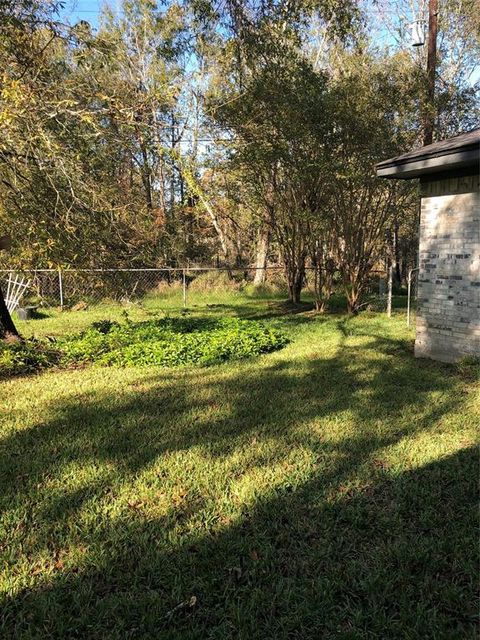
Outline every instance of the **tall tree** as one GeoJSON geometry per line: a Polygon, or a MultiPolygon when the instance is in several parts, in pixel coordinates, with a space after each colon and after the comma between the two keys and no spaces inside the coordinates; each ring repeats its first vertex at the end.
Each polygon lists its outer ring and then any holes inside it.
{"type": "Polygon", "coordinates": [[[414,193],[409,185],[382,182],[375,177],[373,166],[381,158],[392,156],[409,147],[416,135],[416,130],[409,127],[411,116],[415,109],[415,77],[411,75],[412,65],[401,53],[387,61],[359,47],[356,51],[336,51],[336,69],[331,79],[332,117],[334,121],[335,140],[331,163],[331,223],[334,230],[336,260],[341,274],[349,312],[358,312],[372,271],[380,267],[389,250],[387,239],[389,229],[394,228],[399,211],[412,201],[414,193]]]}
{"type": "MultiPolygon", "coordinates": [[[[223,81],[212,86],[221,88],[210,99],[209,111],[217,126],[228,134],[227,153],[234,165],[241,168],[243,182],[248,186],[244,195],[255,204],[261,227],[270,229],[271,236],[277,244],[285,267],[290,301],[298,303],[305,278],[305,265],[310,252],[312,228],[321,216],[326,204],[326,192],[322,172],[328,157],[329,121],[324,108],[327,90],[325,73],[316,71],[304,52],[301,26],[313,10],[302,4],[293,7],[291,16],[287,6],[272,7],[260,6],[257,12],[237,15],[232,28],[234,36],[231,48],[226,47],[220,72],[223,81]]],[[[336,20],[322,4],[317,10],[332,22],[332,30],[342,31],[347,12],[351,20],[354,10],[346,5],[336,20]]]]}

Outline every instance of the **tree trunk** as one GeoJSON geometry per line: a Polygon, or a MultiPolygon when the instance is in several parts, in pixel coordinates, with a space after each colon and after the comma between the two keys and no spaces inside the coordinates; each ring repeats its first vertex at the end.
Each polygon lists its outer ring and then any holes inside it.
{"type": "Polygon", "coordinates": [[[297,283],[290,283],[288,287],[289,289],[289,301],[293,303],[293,304],[297,304],[300,303],[301,299],[301,289],[299,288],[297,283]]]}
{"type": "Polygon", "coordinates": [[[289,301],[295,304],[299,304],[301,301],[301,293],[303,286],[305,271],[304,264],[302,265],[293,267],[292,269],[287,269],[287,273],[289,296],[289,301]]]}
{"type": "Polygon", "coordinates": [[[266,271],[269,247],[270,243],[270,233],[268,227],[264,226],[260,229],[257,243],[256,252],[255,272],[253,281],[255,285],[261,285],[265,283],[266,279],[266,271]]]}
{"type": "Polygon", "coordinates": [[[354,295],[347,295],[347,313],[350,315],[356,315],[358,312],[358,298],[354,295]]]}
{"type": "Polygon", "coordinates": [[[141,137],[140,141],[140,145],[142,158],[142,163],[140,167],[140,173],[145,192],[145,199],[147,208],[148,208],[150,212],[153,208],[152,178],[151,173],[151,169],[149,164],[147,148],[141,137]]]}
{"type": "Polygon", "coordinates": [[[317,298],[315,300],[315,308],[316,312],[320,314],[324,314],[325,313],[327,308],[325,300],[321,300],[317,298]]]}
{"type": "Polygon", "coordinates": [[[313,269],[314,284],[315,306],[317,312],[322,313],[326,312],[329,300],[332,292],[335,269],[335,264],[332,255],[330,237],[327,242],[322,242],[317,239],[314,243],[311,254],[311,261],[313,269]]]}
{"type": "Polygon", "coordinates": [[[180,165],[186,184],[191,193],[197,197],[210,217],[213,226],[217,234],[225,261],[228,265],[229,254],[227,240],[222,228],[218,217],[192,172],[187,165],[180,165]]]}
{"type": "Polygon", "coordinates": [[[348,284],[345,288],[346,295],[347,301],[347,310],[348,314],[357,314],[359,310],[361,301],[361,291],[357,284],[354,282],[348,284]]]}
{"type": "Polygon", "coordinates": [[[399,235],[399,224],[396,218],[394,222],[393,237],[393,263],[395,283],[396,284],[401,287],[402,279],[400,264],[400,258],[399,235]]]}
{"type": "Polygon", "coordinates": [[[3,293],[0,287],[0,339],[12,339],[10,338],[20,339],[20,335],[17,330],[14,324],[6,305],[3,293]]]}
{"type": "Polygon", "coordinates": [[[199,197],[205,209],[209,215],[213,226],[216,232],[221,246],[225,261],[228,264],[229,255],[227,242],[225,234],[224,234],[217,216],[209,202],[201,192],[199,192],[199,197]]]}
{"type": "MultiPolygon", "coordinates": [[[[173,163],[171,168],[170,179],[170,210],[169,208],[170,216],[170,220],[173,220],[175,207],[176,178],[175,173],[176,170],[175,163],[173,163]]],[[[172,158],[176,143],[175,134],[176,123],[175,119],[175,115],[172,110],[171,117],[171,142],[172,158]]]]}

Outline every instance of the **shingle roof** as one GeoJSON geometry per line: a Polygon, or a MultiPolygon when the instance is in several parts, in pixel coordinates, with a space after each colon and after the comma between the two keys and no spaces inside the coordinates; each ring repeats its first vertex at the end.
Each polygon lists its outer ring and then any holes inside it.
{"type": "Polygon", "coordinates": [[[375,168],[379,177],[405,178],[405,179],[417,177],[425,173],[432,173],[445,170],[474,165],[479,162],[480,140],[480,127],[473,130],[390,159],[378,163],[375,168]]]}

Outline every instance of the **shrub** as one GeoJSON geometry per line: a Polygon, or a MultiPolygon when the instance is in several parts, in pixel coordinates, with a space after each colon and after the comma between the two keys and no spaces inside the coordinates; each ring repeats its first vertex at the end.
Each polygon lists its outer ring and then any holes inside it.
{"type": "Polygon", "coordinates": [[[205,366],[266,353],[281,348],[288,342],[284,334],[256,321],[228,318],[219,320],[207,318],[166,318],[137,323],[127,320],[122,324],[108,320],[95,322],[83,332],[62,339],[53,347],[49,342],[32,339],[0,343],[0,378],[31,373],[59,364],[66,366],[74,364],[95,363],[102,365],[137,366],[165,366],[172,367],[186,365],[205,366]]]}
{"type": "Polygon", "coordinates": [[[105,365],[136,366],[175,366],[190,365],[205,366],[231,360],[254,356],[281,348],[286,344],[287,340],[281,332],[269,328],[260,322],[230,318],[220,320],[206,319],[166,318],[137,323],[128,322],[121,325],[115,323],[92,326],[80,335],[68,338],[61,345],[64,363],[85,362],[95,362],[105,365]]]}
{"type": "Polygon", "coordinates": [[[4,378],[13,376],[26,374],[35,372],[54,365],[58,363],[60,358],[60,353],[48,343],[31,339],[19,341],[0,341],[0,378],[4,378]]]}

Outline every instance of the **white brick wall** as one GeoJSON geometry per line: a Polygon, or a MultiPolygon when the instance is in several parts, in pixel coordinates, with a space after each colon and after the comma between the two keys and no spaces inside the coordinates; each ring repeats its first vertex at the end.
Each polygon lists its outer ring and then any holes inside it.
{"type": "Polygon", "coordinates": [[[480,192],[478,175],[458,178],[423,180],[421,186],[421,209],[417,322],[415,353],[417,357],[427,357],[448,362],[452,362],[469,355],[480,357],[480,192]]]}

